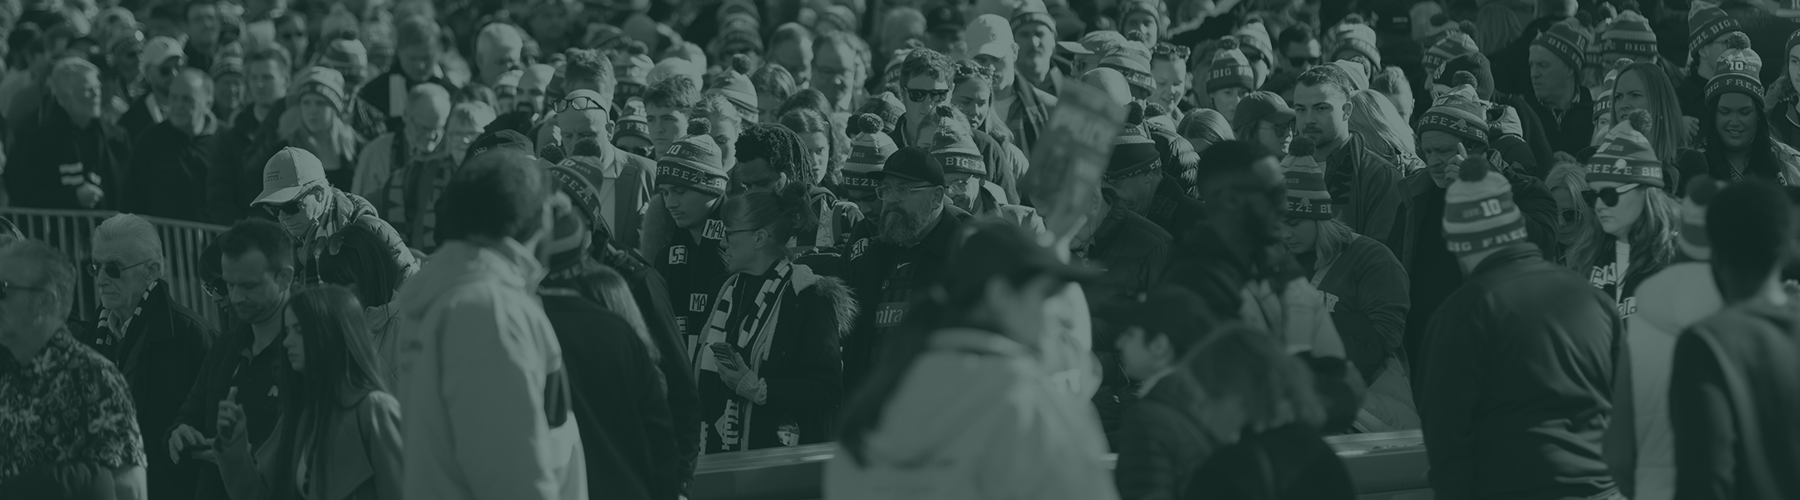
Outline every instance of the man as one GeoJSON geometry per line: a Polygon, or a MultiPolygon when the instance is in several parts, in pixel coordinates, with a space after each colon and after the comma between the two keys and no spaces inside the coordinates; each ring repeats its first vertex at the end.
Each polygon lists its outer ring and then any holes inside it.
{"type": "Polygon", "coordinates": [[[1724,189],[1706,212],[1706,224],[1714,255],[1710,266],[1727,309],[1687,329],[1676,342],[1669,391],[1670,420],[1675,437],[1675,498],[1780,498],[1800,489],[1795,475],[1780,471],[1794,470],[1796,435],[1791,431],[1799,378],[1795,376],[1796,320],[1791,297],[1781,285],[1782,267],[1792,262],[1796,226],[1791,205],[1780,189],[1762,181],[1747,181],[1724,189]]]}
{"type": "MultiPolygon", "coordinates": [[[[1588,36],[1575,19],[1552,25],[1534,40],[1529,49],[1528,61],[1531,86],[1533,91],[1527,102],[1534,113],[1538,116],[1552,151],[1576,154],[1589,146],[1593,131],[1593,100],[1579,79],[1584,61],[1588,36]]],[[[1706,63],[1703,67],[1714,66],[1706,63]]]]}
{"type": "Polygon", "coordinates": [[[387,111],[366,101],[360,92],[368,71],[368,53],[362,42],[352,39],[336,39],[325,45],[316,65],[338,71],[344,77],[344,87],[347,93],[346,120],[361,138],[376,137],[387,132],[387,111]]]}
{"type": "Polygon", "coordinates": [[[115,196],[122,178],[128,146],[122,132],[103,123],[99,69],[84,59],[65,58],[57,62],[48,80],[55,104],[40,107],[30,126],[17,132],[10,163],[3,173],[13,206],[56,209],[102,209],[112,206],[109,194],[115,196]]]}
{"type": "Polygon", "coordinates": [[[1018,147],[1023,151],[1031,151],[1042,133],[1052,109],[1057,105],[1057,97],[1029,85],[1022,85],[1016,67],[1019,57],[1019,45],[1014,41],[1013,31],[1004,18],[992,14],[979,17],[970,24],[964,35],[972,60],[990,69],[994,108],[1005,121],[1003,125],[1016,134],[1018,147]]]}
{"type": "Polygon", "coordinates": [[[1426,357],[1413,362],[1420,375],[1413,380],[1430,461],[1429,478],[1433,489],[1448,498],[1608,498],[1617,494],[1601,454],[1602,435],[1607,425],[1614,350],[1619,332],[1617,313],[1611,299],[1571,271],[1546,259],[1528,240],[1525,218],[1510,199],[1511,183],[1482,157],[1465,159],[1445,195],[1448,209],[1441,224],[1445,237],[1467,279],[1432,315],[1425,343],[1426,357]]]}
{"type": "Polygon", "coordinates": [[[165,118],[169,88],[180,69],[187,66],[187,58],[179,42],[171,38],[157,37],[146,43],[140,63],[151,91],[130,104],[130,109],[120,118],[119,125],[130,138],[135,138],[152,125],[162,122],[165,118]]]}
{"type": "Polygon", "coordinates": [[[448,89],[432,83],[424,83],[410,89],[405,102],[407,109],[403,127],[376,137],[363,147],[357,161],[355,176],[350,192],[374,201],[384,195],[392,175],[415,159],[429,156],[441,149],[441,139],[451,111],[451,99],[448,89]]]}
{"type": "Polygon", "coordinates": [[[1162,165],[1162,159],[1152,140],[1143,136],[1139,130],[1129,129],[1116,138],[1109,166],[1103,176],[1104,184],[1116,192],[1118,205],[1152,222],[1178,243],[1186,241],[1192,227],[1205,218],[1205,205],[1183,193],[1178,183],[1169,177],[1162,165]]]}
{"type": "Polygon", "coordinates": [[[879,357],[877,350],[894,327],[903,321],[909,304],[940,272],[968,214],[947,204],[948,186],[942,165],[927,150],[917,147],[902,147],[886,158],[880,171],[872,175],[882,184],[877,190],[884,203],[880,224],[867,231],[856,234],[845,255],[845,279],[863,304],[852,334],[843,340],[844,387],[852,389],[861,385],[879,357]]]}
{"type": "Polygon", "coordinates": [[[1041,90],[1053,96],[1059,94],[1065,74],[1053,62],[1057,46],[1056,20],[1049,14],[1043,0],[1020,0],[1013,11],[1011,21],[1014,39],[1021,41],[1015,66],[1016,74],[1035,89],[1041,90]]]}
{"type": "Polygon", "coordinates": [[[220,139],[218,119],[210,111],[213,99],[214,83],[206,73],[192,68],[183,68],[176,76],[168,92],[166,121],[153,125],[136,138],[129,170],[133,184],[124,193],[122,209],[128,212],[172,219],[199,222],[206,221],[207,181],[220,139]]]}
{"type": "Polygon", "coordinates": [[[219,167],[208,170],[207,185],[208,222],[219,224],[228,224],[244,217],[254,195],[260,188],[262,165],[253,165],[246,157],[253,145],[258,143],[263,124],[279,119],[286,106],[290,62],[288,53],[284,49],[266,48],[252,52],[246,59],[247,86],[251,103],[248,109],[238,114],[228,130],[222,132],[211,164],[219,167]]]}
{"type": "Polygon", "coordinates": [[[389,257],[401,277],[410,277],[420,264],[391,225],[377,216],[376,208],[365,199],[330,186],[326,180],[322,165],[316,156],[303,149],[288,147],[274,153],[264,166],[262,190],[252,203],[253,208],[264,211],[277,220],[295,241],[294,246],[299,249],[295,262],[300,283],[310,284],[321,282],[319,257],[335,245],[337,235],[352,225],[360,225],[381,238],[389,248],[389,257]]]}
{"type": "Polygon", "coordinates": [[[727,172],[723,169],[720,149],[708,134],[693,134],[679,140],[658,158],[656,180],[659,200],[675,225],[665,249],[650,256],[655,268],[668,282],[668,300],[675,310],[676,331],[680,333],[686,350],[690,350],[705,328],[713,297],[728,274],[721,256],[724,228],[720,211],[727,186],[727,172]]]}
{"type": "MultiPolygon", "coordinates": [[[[436,22],[423,16],[410,16],[395,25],[397,44],[395,64],[384,73],[374,79],[358,93],[362,100],[375,109],[383,112],[387,118],[387,130],[402,130],[410,101],[407,97],[412,89],[421,84],[432,83],[453,92],[455,87],[442,77],[438,64],[439,57],[442,52],[441,42],[442,36],[441,29],[436,22]]],[[[512,110],[507,106],[498,110],[503,114],[512,110]]]]}
{"type": "Polygon", "coordinates": [[[644,95],[644,103],[647,112],[653,151],[658,157],[672,146],[677,139],[688,135],[689,121],[691,110],[700,100],[700,94],[697,82],[685,77],[673,77],[654,84],[644,95]]]}
{"type": "MultiPolygon", "coordinates": [[[[139,500],[147,499],[146,454],[127,380],[108,359],[73,338],[65,324],[66,312],[74,304],[75,268],[62,254],[40,241],[22,240],[0,247],[0,282],[7,283],[4,297],[0,297],[0,346],[5,346],[6,358],[0,361],[0,408],[0,438],[8,444],[0,449],[0,483],[50,480],[57,483],[56,469],[73,465],[98,466],[102,481],[109,478],[113,491],[95,492],[100,497],[139,500]]],[[[60,492],[64,488],[46,488],[60,492]]]]}
{"type": "MultiPolygon", "coordinates": [[[[561,165],[577,170],[600,191],[599,199],[603,218],[617,236],[621,245],[631,248],[638,248],[640,230],[651,197],[649,177],[653,177],[657,167],[653,161],[624,151],[612,144],[610,132],[614,127],[604,107],[577,111],[573,109],[556,117],[562,136],[562,143],[567,158],[561,165]]],[[[591,91],[581,90],[570,95],[595,95],[591,91]]]]}
{"type": "Polygon", "coordinates": [[[477,81],[483,85],[491,87],[495,85],[501,75],[510,70],[524,67],[522,56],[524,41],[516,27],[503,23],[492,23],[483,28],[477,37],[474,63],[477,81]]]}
{"type": "MultiPolygon", "coordinates": [[[[890,135],[899,146],[913,145],[928,149],[932,138],[922,135],[924,129],[935,120],[932,109],[935,105],[947,103],[953,88],[954,71],[950,59],[939,53],[928,50],[915,50],[906,59],[900,69],[906,111],[898,128],[890,135]]],[[[990,181],[1000,186],[1005,193],[1007,203],[1017,203],[1019,199],[1016,188],[1016,178],[1001,145],[986,133],[975,131],[974,140],[983,154],[990,181]]]]}
{"type": "Polygon", "coordinates": [[[265,442],[274,432],[280,412],[278,369],[288,363],[285,346],[284,309],[295,274],[294,248],[287,233],[275,223],[260,219],[245,219],[220,236],[215,244],[220,248],[223,281],[233,314],[245,324],[218,337],[181,405],[178,417],[170,429],[156,429],[157,443],[167,443],[167,456],[176,464],[192,464],[200,470],[193,498],[207,500],[228,498],[211,444],[216,431],[218,404],[235,391],[234,401],[242,407],[247,417],[248,435],[253,449],[265,442]]]}
{"type": "Polygon", "coordinates": [[[1144,300],[1125,303],[1110,308],[1102,315],[1120,331],[1114,343],[1125,375],[1136,387],[1137,401],[1126,408],[1115,447],[1119,459],[1114,475],[1121,499],[1158,499],[1179,498],[1190,472],[1199,468],[1213,453],[1228,445],[1224,438],[1208,427],[1199,396],[1203,391],[1185,371],[1182,358],[1212,335],[1217,322],[1207,311],[1205,303],[1191,291],[1168,285],[1151,292],[1144,300]]]}
{"type": "Polygon", "coordinates": [[[204,71],[210,69],[214,57],[214,53],[222,42],[221,37],[223,25],[219,5],[209,1],[194,1],[186,4],[184,15],[185,19],[184,32],[189,66],[204,71]]]}
{"type": "Polygon", "coordinates": [[[588,498],[582,436],[571,416],[567,369],[556,335],[534,292],[548,249],[554,189],[546,173],[547,163],[521,152],[501,149],[478,154],[457,170],[447,189],[444,218],[459,233],[432,257],[428,266],[405,284],[395,299],[403,314],[401,370],[397,393],[404,412],[405,467],[403,484],[406,498],[456,500],[487,498],[574,500],[588,498]]]}
{"type": "Polygon", "coordinates": [[[363,156],[371,162],[358,165],[358,180],[367,180],[362,193],[410,247],[428,253],[437,248],[440,240],[437,236],[438,220],[435,213],[444,186],[443,182],[459,164],[443,140],[450,113],[450,96],[447,89],[425,82],[411,91],[405,139],[397,139],[394,134],[383,135],[390,141],[378,143],[390,149],[389,155],[400,157],[404,161],[384,164],[379,160],[380,152],[373,148],[365,149],[363,156]],[[390,164],[394,170],[385,173],[390,164]]]}
{"type": "Polygon", "coordinates": [[[819,35],[812,40],[813,57],[810,76],[807,83],[813,89],[820,91],[831,105],[833,113],[839,114],[848,113],[854,109],[861,83],[867,79],[870,65],[866,49],[860,40],[855,39],[852,32],[837,31],[819,35]]]}
{"type": "Polygon", "coordinates": [[[1362,143],[1362,138],[1348,127],[1350,115],[1356,112],[1348,99],[1352,87],[1335,68],[1319,67],[1301,73],[1295,93],[1295,107],[1298,135],[1312,139],[1317,146],[1315,159],[1326,166],[1327,186],[1335,204],[1344,205],[1338,209],[1338,218],[1357,233],[1379,240],[1387,239],[1394,222],[1394,213],[1401,200],[1395,186],[1401,174],[1392,162],[1369,151],[1362,143]]]}
{"type": "Polygon", "coordinates": [[[98,321],[89,327],[81,340],[114,363],[129,384],[140,430],[151,429],[152,437],[147,453],[148,481],[153,499],[192,499],[199,466],[191,462],[177,466],[154,437],[162,430],[173,427],[186,397],[195,382],[213,344],[217,331],[197,314],[174,300],[169,283],[164,278],[169,269],[155,225],[135,215],[120,213],[102,222],[93,232],[92,260],[84,266],[95,282],[102,307],[98,321]]]}

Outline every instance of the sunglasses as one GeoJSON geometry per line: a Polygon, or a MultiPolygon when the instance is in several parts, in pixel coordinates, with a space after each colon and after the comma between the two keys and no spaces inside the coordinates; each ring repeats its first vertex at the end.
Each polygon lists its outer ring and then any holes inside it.
{"type": "Polygon", "coordinates": [[[907,96],[910,101],[915,102],[928,102],[935,103],[944,101],[949,94],[950,89],[907,89],[907,96]]]}
{"type": "Polygon", "coordinates": [[[279,204],[263,204],[264,208],[272,215],[280,216],[284,214],[290,216],[299,214],[303,207],[301,202],[310,197],[320,190],[316,187],[307,191],[287,202],[279,204]]]}
{"type": "Polygon", "coordinates": [[[42,287],[28,287],[15,285],[9,282],[4,281],[0,281],[0,300],[4,300],[9,297],[12,291],[26,291],[43,292],[48,290],[42,287]]]}
{"type": "Polygon", "coordinates": [[[1639,184],[1627,184],[1619,187],[1613,187],[1597,190],[1588,190],[1583,192],[1582,195],[1587,204],[1591,206],[1597,206],[1596,201],[1603,202],[1608,206],[1617,206],[1620,200],[1620,196],[1639,187],[1639,184]]]}
{"type": "Polygon", "coordinates": [[[120,262],[116,261],[111,261],[101,262],[90,259],[82,265],[91,276],[100,276],[103,271],[107,277],[114,279],[120,279],[124,271],[147,264],[149,260],[130,265],[124,265],[120,262]]]}
{"type": "Polygon", "coordinates": [[[580,111],[596,109],[605,109],[602,103],[592,98],[584,96],[580,96],[557,101],[553,106],[553,110],[558,113],[562,113],[570,111],[580,111]]]}

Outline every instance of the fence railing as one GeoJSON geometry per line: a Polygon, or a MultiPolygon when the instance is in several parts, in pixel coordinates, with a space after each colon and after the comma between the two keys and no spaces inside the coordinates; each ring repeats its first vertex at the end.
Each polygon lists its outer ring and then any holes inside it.
{"type": "MultiPolygon", "coordinates": [[[[203,250],[212,239],[227,229],[223,226],[146,216],[142,217],[156,226],[164,247],[165,275],[172,299],[194,311],[216,326],[222,326],[222,315],[217,305],[204,289],[200,258],[203,250]]],[[[93,230],[103,221],[118,212],[101,210],[54,210],[8,207],[0,209],[0,215],[12,220],[27,237],[45,242],[60,250],[77,263],[91,255],[93,230]]],[[[81,319],[91,321],[98,317],[99,302],[93,277],[79,271],[74,314],[81,319]]]]}

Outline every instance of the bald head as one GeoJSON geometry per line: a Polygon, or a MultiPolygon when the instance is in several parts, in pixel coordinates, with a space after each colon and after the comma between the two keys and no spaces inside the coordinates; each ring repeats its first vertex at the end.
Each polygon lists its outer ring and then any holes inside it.
{"type": "Polygon", "coordinates": [[[558,114],[556,120],[560,133],[561,144],[565,151],[571,151],[575,143],[585,139],[592,139],[601,144],[611,144],[612,124],[605,109],[588,109],[578,111],[569,111],[558,114]]]}
{"type": "Polygon", "coordinates": [[[425,155],[438,150],[451,109],[451,100],[448,91],[437,84],[425,83],[414,87],[409,91],[408,102],[405,120],[408,125],[405,129],[407,143],[411,151],[416,155],[425,155]]]}

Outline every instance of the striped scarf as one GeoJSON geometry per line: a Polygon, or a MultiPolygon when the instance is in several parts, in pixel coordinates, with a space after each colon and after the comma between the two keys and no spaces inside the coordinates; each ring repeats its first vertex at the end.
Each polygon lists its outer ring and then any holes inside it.
{"type": "MultiPolygon", "coordinates": [[[[748,371],[758,371],[769,356],[771,346],[775,339],[784,298],[794,293],[793,280],[796,268],[789,260],[782,260],[772,268],[773,274],[743,306],[754,307],[745,314],[737,325],[735,335],[727,334],[739,298],[735,291],[744,274],[736,272],[728,278],[715,298],[711,313],[700,342],[696,343],[690,355],[697,381],[703,377],[720,378],[709,344],[716,342],[731,342],[742,352],[748,371]]],[[[751,443],[744,431],[750,429],[755,405],[748,399],[734,394],[726,401],[723,414],[703,436],[703,440],[719,439],[717,446],[725,451],[747,451],[751,443]]],[[[707,414],[702,402],[702,419],[707,414]]],[[[703,442],[702,453],[708,447],[703,442]]]]}

